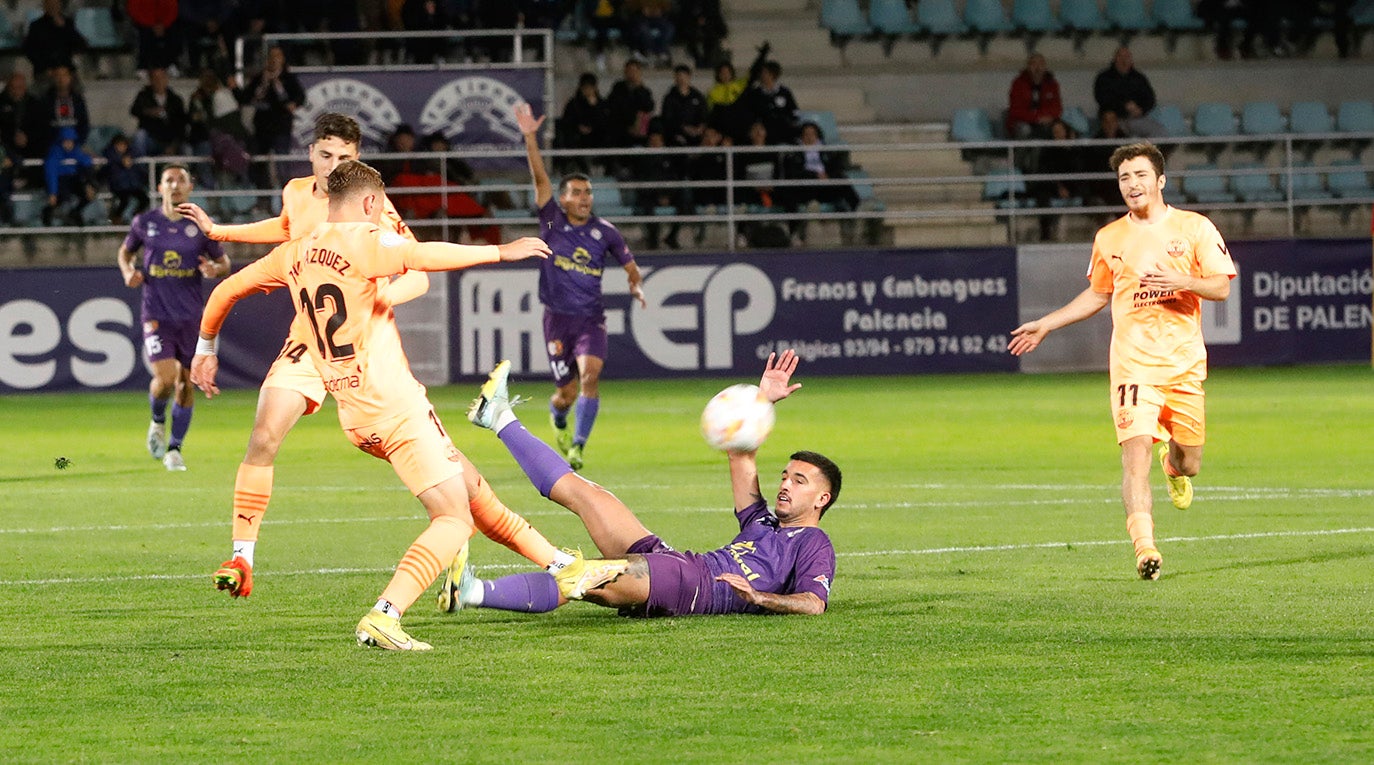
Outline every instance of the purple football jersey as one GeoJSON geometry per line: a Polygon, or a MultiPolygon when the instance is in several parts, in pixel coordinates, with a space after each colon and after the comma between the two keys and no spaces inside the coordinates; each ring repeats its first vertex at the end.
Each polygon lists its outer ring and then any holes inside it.
{"type": "Polygon", "coordinates": [[[223,255],[221,245],[205,236],[193,220],[185,218],[172,222],[158,206],[135,216],[123,244],[130,253],[142,250],[144,281],[142,293],[142,321],[184,322],[189,321],[199,322],[203,308],[202,279],[198,267],[201,256],[215,261],[223,255]]]}
{"type": "Polygon", "coordinates": [[[539,299],[544,306],[556,313],[579,316],[600,316],[604,314],[601,278],[608,259],[624,267],[634,259],[618,229],[610,223],[594,215],[582,226],[573,225],[555,199],[550,199],[539,211],[541,235],[552,251],[552,255],[543,261],[539,283],[539,299]]]}
{"type": "MultiPolygon", "coordinates": [[[[779,594],[814,593],[826,604],[835,572],[835,551],[826,533],[818,527],[780,527],[764,502],[760,501],[737,512],[741,530],[729,545],[701,555],[713,577],[722,573],[734,573],[745,577],[756,590],[779,594]]],[[[713,582],[712,600],[717,613],[757,612],[762,609],[745,604],[725,582],[713,582]]]]}

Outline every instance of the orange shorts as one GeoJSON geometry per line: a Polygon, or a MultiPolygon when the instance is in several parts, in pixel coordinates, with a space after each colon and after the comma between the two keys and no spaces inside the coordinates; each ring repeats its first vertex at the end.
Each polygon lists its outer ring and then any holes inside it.
{"type": "Polygon", "coordinates": [[[1140,436],[1151,436],[1154,441],[1174,441],[1183,446],[1202,446],[1205,441],[1204,393],[1201,381],[1186,382],[1163,386],[1119,382],[1114,379],[1109,393],[1118,443],[1140,436]]]}
{"type": "Polygon", "coordinates": [[[449,479],[463,476],[462,456],[448,436],[432,408],[424,408],[360,428],[345,429],[346,434],[355,446],[376,457],[388,461],[406,486],[415,496],[449,479]]]}
{"type": "Polygon", "coordinates": [[[307,401],[306,414],[312,414],[318,410],[323,402],[326,394],[322,378],[310,357],[305,343],[293,335],[289,335],[262,384],[262,388],[278,388],[290,390],[300,393],[307,401]]]}

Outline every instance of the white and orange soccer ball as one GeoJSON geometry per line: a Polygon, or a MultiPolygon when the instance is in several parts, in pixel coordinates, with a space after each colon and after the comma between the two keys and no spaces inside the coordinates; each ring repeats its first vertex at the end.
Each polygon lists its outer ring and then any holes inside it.
{"type": "Polygon", "coordinates": [[[701,431],[708,445],[720,451],[753,451],[759,448],[771,432],[775,421],[774,404],[761,395],[757,385],[737,384],[722,390],[709,401],[701,415],[701,431]]]}

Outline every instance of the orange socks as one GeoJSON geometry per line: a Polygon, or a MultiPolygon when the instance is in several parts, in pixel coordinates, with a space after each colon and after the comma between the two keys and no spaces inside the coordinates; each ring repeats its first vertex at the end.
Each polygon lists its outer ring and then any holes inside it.
{"type": "Polygon", "coordinates": [[[523,556],[541,568],[546,568],[554,561],[557,550],[544,536],[530,525],[526,519],[510,510],[495,496],[485,479],[479,476],[477,490],[470,498],[470,509],[476,529],[488,538],[505,546],[523,556]]]}
{"type": "Polygon", "coordinates": [[[273,484],[273,466],[255,466],[244,463],[239,466],[236,479],[233,502],[232,539],[236,541],[254,541],[258,538],[260,524],[271,496],[273,484]]]}
{"type": "Polygon", "coordinates": [[[380,597],[402,613],[436,580],[441,572],[455,557],[464,543],[471,537],[473,530],[464,520],[451,516],[438,516],[431,521],[429,526],[420,534],[401,559],[392,578],[380,597]]]}
{"type": "Polygon", "coordinates": [[[1135,552],[1137,556],[1145,550],[1150,549],[1156,549],[1153,534],[1153,521],[1152,514],[1148,512],[1138,512],[1127,515],[1127,528],[1133,542],[1135,552]]]}

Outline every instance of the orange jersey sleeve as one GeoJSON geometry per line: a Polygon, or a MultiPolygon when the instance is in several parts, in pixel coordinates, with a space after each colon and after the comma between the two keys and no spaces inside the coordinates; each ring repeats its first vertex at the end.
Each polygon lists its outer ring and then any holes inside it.
{"type": "Polygon", "coordinates": [[[294,257],[294,246],[289,243],[274,248],[269,254],[250,264],[217,285],[207,300],[202,316],[201,334],[208,337],[217,336],[222,325],[234,305],[240,299],[256,292],[265,293],[288,284],[287,272],[294,257]]]}
{"type": "Polygon", "coordinates": [[[1232,278],[1237,274],[1228,250],[1214,224],[1202,214],[1170,208],[1164,219],[1154,224],[1138,224],[1128,215],[1103,227],[1096,236],[1087,277],[1094,292],[1111,293],[1113,329],[1110,357],[1112,379],[1157,385],[1203,380],[1206,376],[1206,353],[1201,328],[1201,298],[1191,292],[1151,290],[1139,284],[1144,273],[1157,268],[1178,271],[1198,278],[1224,274],[1232,278]]]}

